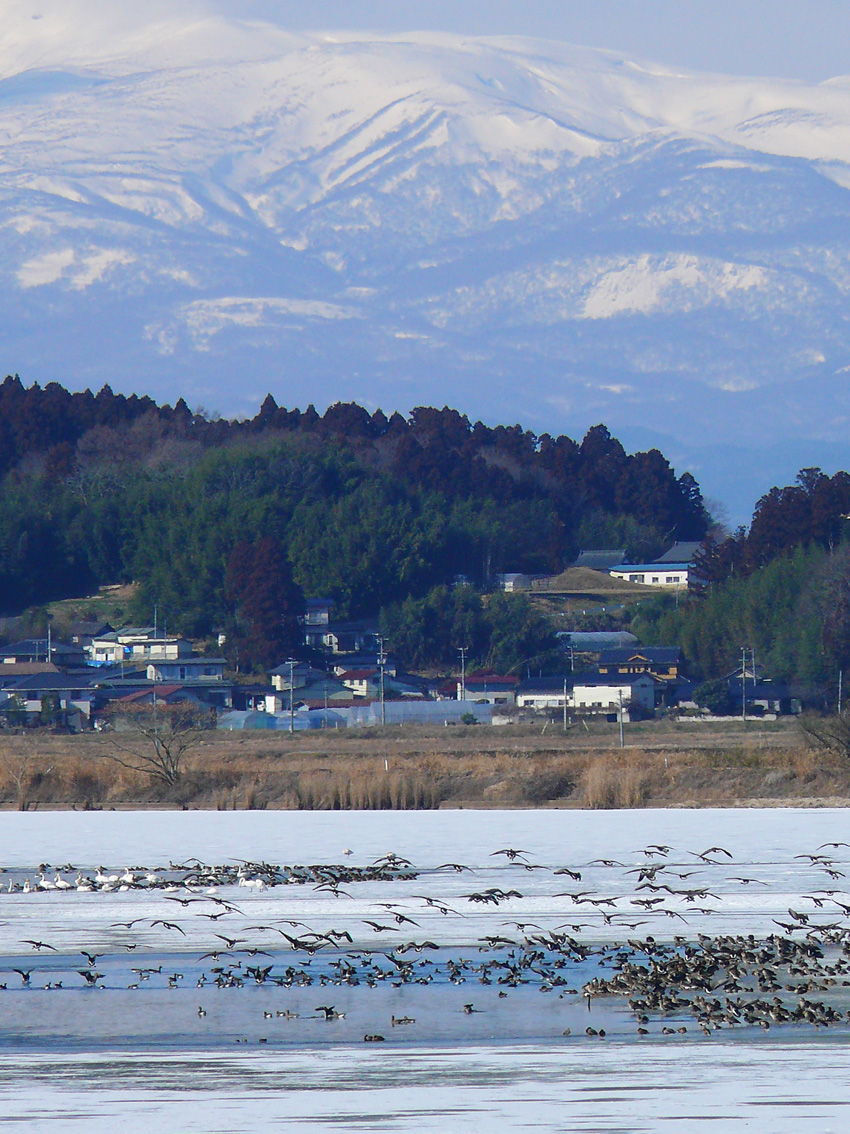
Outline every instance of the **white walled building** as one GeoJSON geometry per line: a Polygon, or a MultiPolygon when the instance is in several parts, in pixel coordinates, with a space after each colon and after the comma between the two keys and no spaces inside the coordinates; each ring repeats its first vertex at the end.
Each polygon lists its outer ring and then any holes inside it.
{"type": "Polygon", "coordinates": [[[89,664],[100,665],[114,665],[126,661],[137,663],[153,661],[172,661],[192,655],[192,644],[188,640],[175,636],[166,636],[159,633],[153,628],[127,628],[93,638],[90,645],[85,648],[89,664]]]}
{"type": "Polygon", "coordinates": [[[626,707],[631,704],[637,705],[648,713],[654,712],[656,680],[647,673],[626,678],[602,677],[594,680],[586,679],[576,682],[573,688],[572,707],[579,712],[611,713],[619,710],[621,704],[626,707]]]}
{"type": "Polygon", "coordinates": [[[687,590],[692,571],[690,564],[678,563],[651,563],[649,564],[624,564],[609,570],[609,575],[613,578],[649,586],[673,589],[687,590]]]}

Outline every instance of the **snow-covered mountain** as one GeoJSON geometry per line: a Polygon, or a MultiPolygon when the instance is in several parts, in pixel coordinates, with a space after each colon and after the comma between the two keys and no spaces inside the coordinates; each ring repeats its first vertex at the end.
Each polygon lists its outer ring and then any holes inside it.
{"type": "Polygon", "coordinates": [[[534,430],[579,433],[600,419],[633,444],[656,443],[738,511],[776,479],[791,477],[800,463],[846,463],[850,362],[850,77],[817,85],[683,73],[605,52],[521,39],[473,39],[447,35],[290,34],[280,27],[231,15],[211,15],[200,1],[0,0],[0,368],[33,380],[141,391],[232,414],[251,413],[268,390],[288,406],[353,399],[386,409],[448,403],[491,422],[517,420],[534,430]]]}

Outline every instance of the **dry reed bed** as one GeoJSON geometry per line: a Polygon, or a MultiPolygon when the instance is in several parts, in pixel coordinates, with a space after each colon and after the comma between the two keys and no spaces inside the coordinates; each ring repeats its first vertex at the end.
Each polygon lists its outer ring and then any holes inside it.
{"type": "Polygon", "coordinates": [[[565,747],[563,737],[541,736],[538,728],[534,734],[514,737],[477,729],[451,736],[451,730],[408,732],[402,744],[387,736],[328,737],[329,744],[276,734],[215,734],[187,760],[182,781],[170,787],[111,762],[109,735],[65,737],[37,734],[0,736],[0,806],[28,808],[176,807],[218,809],[425,809],[443,806],[558,806],[600,808],[814,801],[850,798],[850,765],[795,747],[767,745],[762,735],[740,736],[738,746],[665,748],[565,747]],[[488,745],[470,748],[469,732],[488,745]]]}

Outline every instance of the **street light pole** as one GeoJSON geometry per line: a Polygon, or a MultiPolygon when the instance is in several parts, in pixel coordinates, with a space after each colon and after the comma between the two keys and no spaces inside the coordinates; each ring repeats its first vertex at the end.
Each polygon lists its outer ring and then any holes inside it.
{"type": "Polygon", "coordinates": [[[383,637],[378,637],[379,649],[378,659],[380,675],[380,694],[381,716],[381,726],[385,726],[386,721],[385,710],[385,670],[386,656],[384,648],[384,641],[383,637]]]}
{"type": "Polygon", "coordinates": [[[289,691],[290,695],[289,714],[289,729],[290,733],[294,733],[294,669],[295,661],[291,657],[287,662],[289,669],[289,691]]]}
{"type": "Polygon", "coordinates": [[[465,669],[466,655],[470,647],[461,647],[458,649],[461,659],[461,695],[460,700],[465,702],[466,698],[465,669]]]}
{"type": "Polygon", "coordinates": [[[619,727],[619,737],[620,749],[624,748],[624,736],[623,713],[622,689],[618,689],[619,707],[618,717],[619,727]]]}

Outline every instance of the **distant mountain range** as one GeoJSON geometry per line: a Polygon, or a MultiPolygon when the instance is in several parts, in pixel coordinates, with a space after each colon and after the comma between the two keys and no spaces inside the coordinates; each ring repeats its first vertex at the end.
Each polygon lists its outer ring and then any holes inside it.
{"type": "Polygon", "coordinates": [[[134,14],[108,0],[0,0],[0,269],[0,368],[32,380],[142,392],[232,414],[253,413],[267,390],[286,406],[352,400],[387,410],[448,403],[489,422],[515,420],[536,431],[578,435],[599,420],[636,448],[656,445],[743,519],[761,491],[807,464],[848,464],[850,348],[850,77],[815,85],[683,73],[599,51],[518,39],[472,39],[432,33],[378,38],[350,33],[295,36],[269,24],[198,14],[180,1],[134,14]]]}

